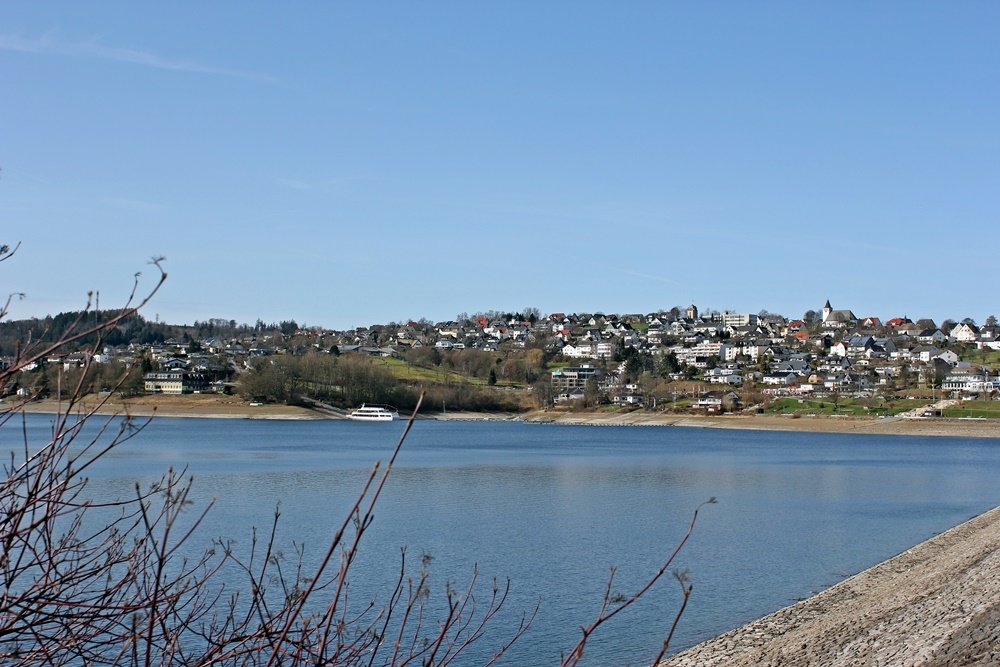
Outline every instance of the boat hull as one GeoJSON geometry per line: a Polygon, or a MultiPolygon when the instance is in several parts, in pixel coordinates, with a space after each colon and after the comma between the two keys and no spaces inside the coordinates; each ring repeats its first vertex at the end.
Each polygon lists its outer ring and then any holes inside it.
{"type": "Polygon", "coordinates": [[[399,413],[382,407],[367,407],[363,405],[349,414],[348,418],[355,421],[370,422],[391,422],[399,419],[399,413]]]}

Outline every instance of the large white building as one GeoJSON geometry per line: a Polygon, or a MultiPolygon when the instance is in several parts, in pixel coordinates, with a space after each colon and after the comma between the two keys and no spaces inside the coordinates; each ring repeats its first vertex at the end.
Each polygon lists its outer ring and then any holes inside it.
{"type": "Polygon", "coordinates": [[[759,319],[758,315],[750,313],[733,313],[727,312],[723,314],[723,322],[725,326],[730,326],[739,327],[756,325],[759,319]]]}
{"type": "Polygon", "coordinates": [[[702,368],[707,367],[707,359],[714,357],[726,361],[729,357],[728,352],[734,347],[727,343],[704,341],[692,347],[688,348],[676,346],[671,349],[681,363],[692,366],[702,368]]]}
{"type": "Polygon", "coordinates": [[[206,378],[203,374],[179,371],[153,372],[144,374],[144,386],[146,393],[178,394],[199,393],[208,390],[208,383],[206,378]]]}

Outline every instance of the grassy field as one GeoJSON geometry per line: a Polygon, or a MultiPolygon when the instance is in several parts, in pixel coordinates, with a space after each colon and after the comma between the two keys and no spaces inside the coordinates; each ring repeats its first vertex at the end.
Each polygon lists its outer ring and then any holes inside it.
{"type": "Polygon", "coordinates": [[[453,370],[442,368],[429,368],[410,364],[406,361],[385,356],[377,361],[383,365],[399,380],[448,383],[453,382],[465,382],[473,385],[484,386],[488,384],[486,380],[465,375],[453,370]]]}
{"type": "Polygon", "coordinates": [[[974,364],[992,367],[1000,366],[1000,350],[993,350],[986,348],[982,349],[971,349],[961,352],[962,361],[966,361],[974,364]]]}
{"type": "Polygon", "coordinates": [[[680,413],[689,411],[696,402],[692,399],[688,398],[679,398],[675,401],[665,401],[659,405],[666,411],[680,413]]]}
{"type": "Polygon", "coordinates": [[[926,401],[905,399],[888,401],[877,398],[865,398],[861,399],[847,398],[841,398],[836,401],[832,398],[789,398],[778,399],[767,408],[767,412],[778,414],[871,416],[893,416],[927,404],[926,401]]]}
{"type": "Polygon", "coordinates": [[[1000,401],[964,401],[953,407],[944,409],[942,416],[954,418],[970,417],[977,418],[983,418],[1000,419],[1000,401]]]}
{"type": "MultiPolygon", "coordinates": [[[[484,387],[489,386],[488,379],[481,378],[461,373],[455,370],[442,367],[427,367],[411,364],[404,360],[388,357],[376,360],[391,372],[397,380],[433,383],[465,383],[470,385],[484,387]]],[[[522,384],[505,380],[497,380],[495,387],[522,387],[522,384]]]]}

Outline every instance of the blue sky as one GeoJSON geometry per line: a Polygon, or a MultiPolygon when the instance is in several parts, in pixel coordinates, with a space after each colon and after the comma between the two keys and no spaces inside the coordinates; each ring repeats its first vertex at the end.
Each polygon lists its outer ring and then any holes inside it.
{"type": "Polygon", "coordinates": [[[339,328],[420,317],[444,319],[481,310],[645,312],[693,302],[705,308],[798,315],[825,302],[865,315],[982,319],[999,309],[995,294],[1000,178],[1000,6],[995,3],[569,3],[46,3],[0,5],[0,243],[23,242],[17,257],[1,266],[5,291],[25,291],[11,317],[39,315],[80,307],[88,289],[99,290],[105,307],[119,303],[150,255],[165,255],[170,278],[146,314],[179,323],[212,318],[282,320],[339,328]]]}

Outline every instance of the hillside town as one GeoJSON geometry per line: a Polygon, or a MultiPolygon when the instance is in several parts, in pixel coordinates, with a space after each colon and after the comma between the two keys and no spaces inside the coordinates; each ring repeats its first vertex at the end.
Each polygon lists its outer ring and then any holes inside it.
{"type": "MultiPolygon", "coordinates": [[[[497,390],[534,395],[535,406],[609,405],[635,409],[678,408],[707,414],[756,408],[788,397],[901,397],[909,392],[929,392],[944,398],[978,400],[995,398],[1000,384],[1000,327],[993,315],[980,325],[970,318],[942,322],[898,316],[887,320],[834,308],[828,300],[821,311],[810,311],[797,320],[770,313],[700,312],[696,305],[645,314],[553,313],[544,316],[532,307],[520,313],[487,313],[434,323],[425,320],[361,327],[345,331],[298,327],[294,322],[251,327],[220,319],[175,329],[181,337],[155,335],[103,347],[99,353],[82,349],[22,367],[22,381],[6,390],[26,397],[51,392],[50,369],[72,370],[88,366],[141,364],[141,375],[130,385],[132,392],[154,394],[233,393],[248,375],[282,357],[316,355],[353,356],[404,362],[414,367],[435,368],[447,359],[451,369],[460,369],[457,359],[477,357],[496,361],[489,367],[464,365],[466,378],[497,390]]],[[[0,367],[16,363],[13,356],[0,357],[0,367]]]]}

